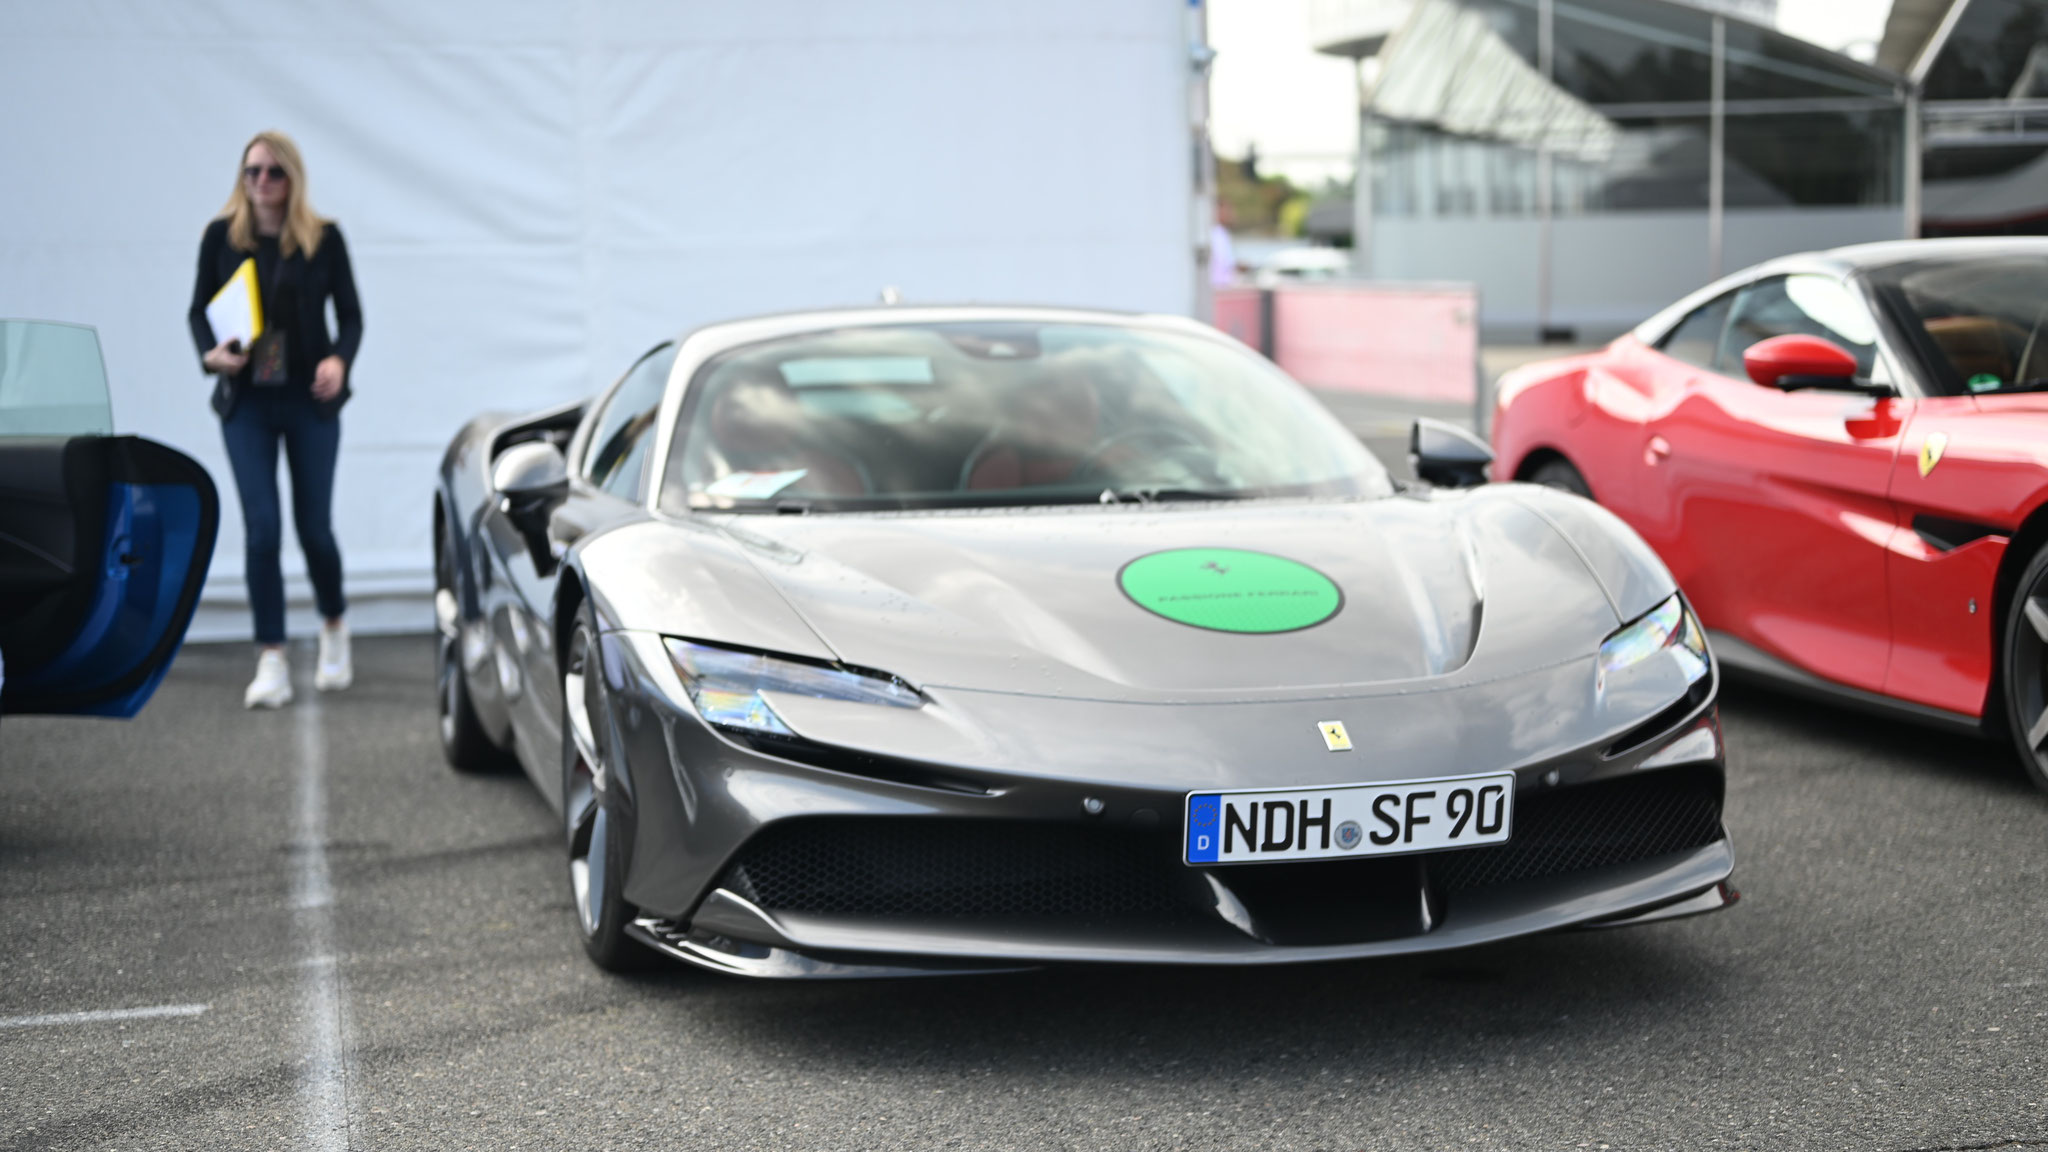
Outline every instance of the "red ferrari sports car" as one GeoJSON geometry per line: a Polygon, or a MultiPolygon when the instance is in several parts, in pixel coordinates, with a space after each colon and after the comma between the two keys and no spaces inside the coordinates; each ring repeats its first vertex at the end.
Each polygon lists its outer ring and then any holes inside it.
{"type": "Polygon", "coordinates": [[[1599,351],[1519,368],[1500,380],[1493,426],[1494,477],[1548,483],[1595,499],[1637,530],[1664,558],[1705,624],[1722,665],[1837,698],[1987,735],[2010,734],[2033,781],[2048,789],[2048,402],[2048,240],[2004,238],[1871,244],[1778,259],[1730,276],[1678,302],[1599,351]]]}

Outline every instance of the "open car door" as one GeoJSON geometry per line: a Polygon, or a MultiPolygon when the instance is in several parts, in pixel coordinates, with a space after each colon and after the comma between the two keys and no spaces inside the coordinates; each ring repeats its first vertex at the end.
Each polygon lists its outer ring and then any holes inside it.
{"type": "Polygon", "coordinates": [[[206,471],[188,456],[143,438],[114,435],[104,367],[96,333],[91,327],[42,321],[0,320],[0,660],[0,714],[67,713],[130,718],[147,702],[178,649],[193,613],[212,557],[219,517],[218,492],[206,471]]]}

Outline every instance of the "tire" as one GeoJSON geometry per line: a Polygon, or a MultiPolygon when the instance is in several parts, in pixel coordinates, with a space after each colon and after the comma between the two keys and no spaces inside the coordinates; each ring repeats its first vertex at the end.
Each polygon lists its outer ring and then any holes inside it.
{"type": "Polygon", "coordinates": [[[1590,487],[1580,472],[1567,460],[1561,457],[1552,457],[1533,470],[1527,478],[1529,482],[1558,489],[1589,500],[1593,499],[1590,487]]]}
{"type": "Polygon", "coordinates": [[[511,762],[508,754],[490,739],[474,709],[462,664],[459,587],[456,578],[454,545],[444,532],[437,548],[435,606],[437,629],[435,656],[435,678],[437,698],[437,728],[444,759],[455,771],[473,774],[492,774],[504,771],[511,762]]]}
{"type": "Polygon", "coordinates": [[[606,769],[607,726],[603,677],[595,672],[595,626],[587,603],[580,608],[563,664],[563,813],[568,852],[568,874],[577,933],[587,955],[599,968],[618,973],[646,968],[655,955],[624,932],[639,912],[623,899],[622,890],[631,829],[606,769]]]}
{"type": "Polygon", "coordinates": [[[2036,786],[2048,791],[2048,546],[2035,552],[2017,582],[2003,625],[2001,681],[2003,709],[2016,752],[2027,775],[2036,786]]]}

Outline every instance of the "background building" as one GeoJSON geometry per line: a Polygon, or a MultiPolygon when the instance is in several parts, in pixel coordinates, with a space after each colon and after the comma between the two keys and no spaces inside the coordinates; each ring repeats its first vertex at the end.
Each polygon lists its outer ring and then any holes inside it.
{"type": "MultiPolygon", "coordinates": [[[[98,327],[113,385],[116,427],[164,440],[205,462],[224,490],[223,528],[196,635],[245,635],[240,516],[185,318],[200,231],[229,193],[244,142],[259,128],[285,129],[305,148],[314,205],[344,226],[364,300],[366,336],[345,421],[336,515],[359,626],[430,622],[429,480],[450,434],[479,410],[539,407],[594,392],[654,342],[701,322],[766,311],[873,302],[885,285],[912,301],[1056,302],[1184,313],[1198,307],[1197,249],[1209,236],[1189,140],[1200,119],[1199,2],[1056,0],[1021,6],[890,0],[862,4],[468,0],[416,4],[84,3],[0,5],[0,97],[15,111],[0,128],[0,316],[73,320],[98,327]]],[[[287,581],[303,601],[296,544],[286,544],[287,581]]]]}
{"type": "Polygon", "coordinates": [[[1919,96],[1922,112],[1918,220],[1926,235],[2048,234],[2048,0],[1897,0],[1889,15],[1877,62],[1905,75],[1919,96]]]}
{"type": "Polygon", "coordinates": [[[1316,13],[1320,50],[1361,60],[1361,175],[1349,219],[1357,269],[1368,278],[1474,281],[1481,289],[1487,329],[1497,334],[1610,335],[1710,278],[1785,251],[1904,236],[1910,229],[1906,202],[1907,92],[1899,77],[1751,22],[1770,18],[1774,4],[1754,0],[1705,6],[1665,0],[1326,0],[1316,13]]]}

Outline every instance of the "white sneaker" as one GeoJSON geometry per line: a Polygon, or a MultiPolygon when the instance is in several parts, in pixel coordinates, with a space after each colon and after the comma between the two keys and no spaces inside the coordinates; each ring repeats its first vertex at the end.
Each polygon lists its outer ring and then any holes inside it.
{"type": "Polygon", "coordinates": [[[290,702],[293,697],[289,666],[284,653],[281,649],[266,648],[260,653],[255,676],[245,691],[244,708],[277,708],[290,702]]]}
{"type": "Polygon", "coordinates": [[[345,621],[331,625],[322,624],[319,634],[315,686],[320,691],[341,690],[350,686],[353,678],[349,634],[345,621]]]}

